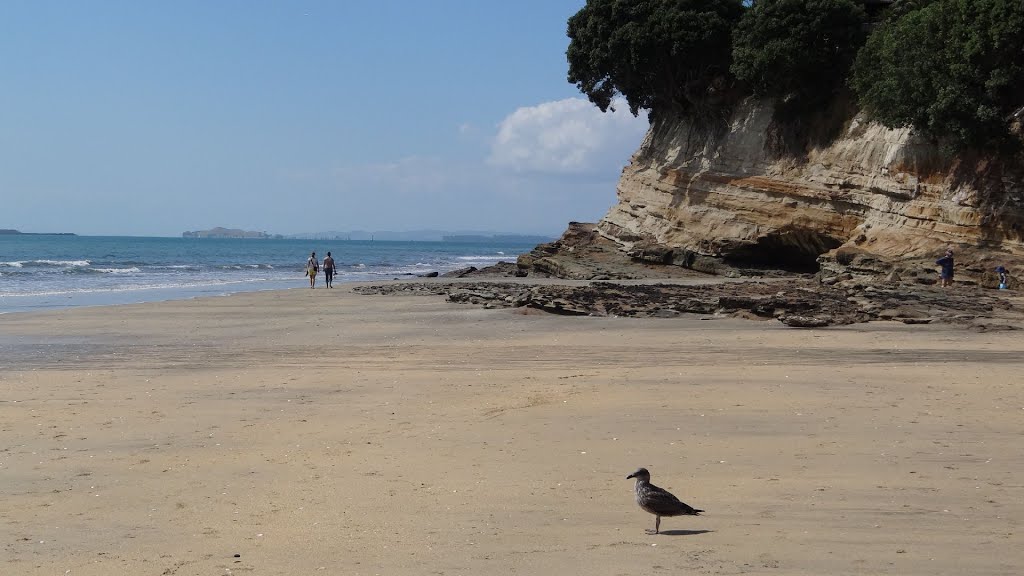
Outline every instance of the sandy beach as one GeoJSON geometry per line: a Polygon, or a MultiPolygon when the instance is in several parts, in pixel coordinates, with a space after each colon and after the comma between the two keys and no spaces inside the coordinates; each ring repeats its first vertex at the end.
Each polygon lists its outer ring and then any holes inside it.
{"type": "Polygon", "coordinates": [[[299,289],[184,301],[0,315],[0,476],[4,493],[0,532],[0,572],[11,575],[420,574],[811,574],[1016,575],[1024,564],[1024,352],[1019,331],[977,333],[959,327],[878,322],[817,330],[788,329],[777,322],[694,316],[669,319],[567,317],[457,305],[433,296],[363,296],[342,285],[334,291],[299,289]],[[635,506],[629,474],[644,465],[655,482],[707,514],[662,520],[662,535],[646,535],[655,518],[635,506]]]}

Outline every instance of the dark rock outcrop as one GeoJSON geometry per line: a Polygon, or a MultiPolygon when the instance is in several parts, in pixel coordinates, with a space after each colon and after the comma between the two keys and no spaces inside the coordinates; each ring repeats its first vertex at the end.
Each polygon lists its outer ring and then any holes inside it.
{"type": "MultiPolygon", "coordinates": [[[[687,278],[701,275],[694,272],[699,266],[682,267],[678,265],[672,265],[678,254],[672,250],[653,247],[648,253],[639,248],[631,252],[624,251],[620,245],[604,236],[599,232],[596,224],[571,222],[565,233],[554,242],[539,245],[529,253],[520,256],[516,262],[522,276],[591,280],[670,278],[687,278]]],[[[732,275],[732,271],[712,263],[705,272],[732,275]]]]}
{"type": "Polygon", "coordinates": [[[504,282],[460,282],[400,283],[354,287],[354,291],[361,294],[420,294],[445,295],[450,302],[471,304],[488,308],[514,308],[525,307],[561,315],[582,315],[671,318],[683,314],[724,315],[751,318],[775,319],[788,326],[813,328],[881,320],[891,320],[911,324],[945,323],[968,325],[979,329],[1014,328],[1022,321],[1021,312],[1004,293],[966,286],[952,290],[909,284],[887,287],[857,285],[848,287],[825,286],[810,280],[795,279],[791,281],[734,282],[699,285],[651,284],[623,284],[612,282],[592,282],[583,286],[538,285],[504,282]]]}
{"type": "Polygon", "coordinates": [[[439,276],[446,278],[461,278],[469,275],[474,272],[478,270],[475,266],[470,266],[462,268],[443,273],[439,276]]]}

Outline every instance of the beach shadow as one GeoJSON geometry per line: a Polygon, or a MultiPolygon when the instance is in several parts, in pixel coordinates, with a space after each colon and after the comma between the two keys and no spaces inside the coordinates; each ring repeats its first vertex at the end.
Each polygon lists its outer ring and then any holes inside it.
{"type": "Polygon", "coordinates": [[[688,536],[704,534],[714,532],[710,530],[662,530],[659,535],[682,536],[688,536]]]}

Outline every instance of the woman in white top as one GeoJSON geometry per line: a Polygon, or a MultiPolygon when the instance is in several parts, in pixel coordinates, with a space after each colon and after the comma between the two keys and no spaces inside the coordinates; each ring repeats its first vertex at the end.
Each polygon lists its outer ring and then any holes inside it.
{"type": "Polygon", "coordinates": [[[313,251],[307,262],[306,269],[306,273],[309,278],[311,289],[315,288],[315,282],[317,274],[319,270],[319,266],[315,251],[313,251]]]}

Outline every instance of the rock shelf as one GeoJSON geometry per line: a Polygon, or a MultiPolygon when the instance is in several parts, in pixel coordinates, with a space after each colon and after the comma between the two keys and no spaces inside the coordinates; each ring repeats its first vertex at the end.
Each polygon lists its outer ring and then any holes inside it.
{"type": "Polygon", "coordinates": [[[531,284],[504,282],[404,282],[354,287],[358,294],[402,295],[415,294],[445,296],[449,302],[468,304],[489,308],[528,308],[561,315],[628,317],[674,317],[684,314],[731,316],[778,321],[790,327],[813,328],[877,321],[897,321],[907,324],[953,324],[984,331],[1016,329],[1024,325],[1020,307],[1013,296],[972,286],[964,286],[946,290],[920,285],[839,287],[824,285],[812,280],[800,279],[789,281],[753,281],[690,285],[659,283],[629,284],[601,281],[581,285],[531,284]]]}

